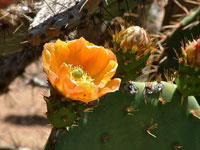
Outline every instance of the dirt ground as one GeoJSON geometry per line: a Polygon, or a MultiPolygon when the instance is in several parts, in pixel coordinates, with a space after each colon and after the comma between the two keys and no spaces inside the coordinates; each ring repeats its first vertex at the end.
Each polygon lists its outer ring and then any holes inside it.
{"type": "Polygon", "coordinates": [[[40,149],[44,146],[47,139],[50,133],[51,128],[48,121],[45,116],[46,108],[45,102],[43,99],[43,95],[48,95],[48,91],[47,88],[40,87],[36,85],[29,83],[34,77],[43,81],[46,82],[46,77],[42,69],[41,60],[34,63],[27,67],[23,77],[18,77],[10,86],[10,91],[6,94],[0,96],[0,149],[5,147],[23,150],[36,150],[40,149]]]}

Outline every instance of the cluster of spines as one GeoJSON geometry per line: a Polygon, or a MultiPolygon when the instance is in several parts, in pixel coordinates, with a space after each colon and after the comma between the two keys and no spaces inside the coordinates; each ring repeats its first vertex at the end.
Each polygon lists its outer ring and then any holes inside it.
{"type": "Polygon", "coordinates": [[[189,42],[185,45],[187,46],[182,46],[182,56],[178,58],[179,66],[178,71],[176,71],[176,81],[179,91],[185,96],[191,96],[191,95],[195,96],[200,95],[200,87],[199,89],[200,81],[200,42],[200,38],[197,40],[192,41],[194,42],[189,42]]]}

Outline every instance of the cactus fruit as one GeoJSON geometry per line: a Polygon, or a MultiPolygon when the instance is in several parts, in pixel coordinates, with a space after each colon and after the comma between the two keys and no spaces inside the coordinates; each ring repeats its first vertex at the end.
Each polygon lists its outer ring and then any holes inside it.
{"type": "Polygon", "coordinates": [[[136,91],[129,94],[120,91],[106,96],[99,101],[98,107],[91,112],[83,113],[84,118],[80,119],[77,126],[68,130],[64,129],[65,128],[59,129],[53,128],[52,133],[46,146],[45,150],[81,150],[85,149],[106,150],[119,150],[123,149],[130,150],[141,150],[148,149],[161,150],[177,149],[177,147],[181,147],[185,149],[200,149],[199,137],[200,127],[199,129],[200,121],[199,119],[200,115],[200,108],[197,102],[193,96],[185,97],[183,105],[180,105],[181,97],[177,91],[176,85],[165,82],[155,82],[149,83],[135,82],[131,82],[128,87],[136,87],[136,91]],[[58,134],[53,134],[54,132],[58,134]]]}
{"type": "Polygon", "coordinates": [[[190,42],[184,47],[182,47],[182,52],[183,58],[179,58],[179,68],[176,74],[176,81],[179,91],[185,96],[195,95],[194,96],[200,95],[200,87],[199,89],[200,81],[200,42],[200,38],[197,40],[192,41],[194,42],[190,42]]]}
{"type": "Polygon", "coordinates": [[[113,50],[118,58],[119,68],[117,72],[116,76],[122,78],[122,83],[125,83],[130,80],[134,80],[139,76],[142,74],[142,69],[146,66],[147,60],[153,50],[152,44],[153,46],[153,44],[151,39],[147,32],[142,28],[138,26],[131,26],[126,29],[125,30],[123,26],[122,29],[119,33],[117,31],[113,36],[113,50]]]}

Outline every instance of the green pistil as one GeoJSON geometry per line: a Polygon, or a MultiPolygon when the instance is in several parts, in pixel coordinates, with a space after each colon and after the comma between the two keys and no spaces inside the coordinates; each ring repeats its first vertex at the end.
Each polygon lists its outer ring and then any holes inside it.
{"type": "Polygon", "coordinates": [[[79,67],[75,68],[74,69],[72,72],[72,76],[75,78],[81,78],[82,77],[84,73],[82,69],[79,67]]]}

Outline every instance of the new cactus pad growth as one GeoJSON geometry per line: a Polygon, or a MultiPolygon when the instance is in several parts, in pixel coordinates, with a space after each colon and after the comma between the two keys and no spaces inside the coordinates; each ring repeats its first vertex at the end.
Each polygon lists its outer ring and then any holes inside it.
{"type": "Polygon", "coordinates": [[[76,101],[72,102],[72,100],[66,98],[58,93],[55,89],[51,88],[51,96],[49,97],[44,97],[45,100],[47,105],[47,112],[46,114],[48,119],[54,127],[58,128],[62,128],[70,126],[75,125],[77,121],[80,117],[80,115],[87,107],[87,105],[85,103],[76,101]]]}
{"type": "Polygon", "coordinates": [[[147,32],[142,28],[138,26],[131,26],[126,29],[122,26],[122,28],[120,32],[116,32],[113,36],[113,50],[118,58],[119,68],[117,72],[116,76],[122,78],[122,83],[125,83],[130,80],[134,80],[142,74],[142,69],[146,66],[147,60],[149,57],[153,49],[152,46],[153,44],[151,39],[147,32]]]}
{"type": "Polygon", "coordinates": [[[197,96],[195,95],[200,95],[200,91],[199,87],[200,83],[200,39],[198,39],[191,42],[187,43],[185,47],[183,45],[182,50],[182,57],[179,58],[179,68],[177,72],[176,78],[176,82],[179,90],[184,96],[188,96],[192,95],[197,96]]]}

